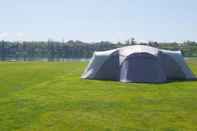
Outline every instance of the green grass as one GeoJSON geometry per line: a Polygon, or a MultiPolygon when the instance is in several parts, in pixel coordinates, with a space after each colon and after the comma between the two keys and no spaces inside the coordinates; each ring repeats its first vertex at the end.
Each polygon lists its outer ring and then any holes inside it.
{"type": "MultiPolygon", "coordinates": [[[[175,82],[163,84],[145,84],[123,83],[108,81],[84,80],[80,80],[80,75],[84,69],[87,63],[81,62],[50,63],[46,62],[29,62],[3,63],[0,63],[0,131],[18,130],[25,131],[43,131],[47,130],[54,131],[60,131],[64,130],[73,131],[130,131],[134,130],[139,131],[144,131],[148,130],[153,131],[181,131],[183,130],[188,131],[197,130],[197,81],[183,82],[175,82]]],[[[197,59],[191,59],[188,62],[193,71],[197,75],[197,59]]]]}

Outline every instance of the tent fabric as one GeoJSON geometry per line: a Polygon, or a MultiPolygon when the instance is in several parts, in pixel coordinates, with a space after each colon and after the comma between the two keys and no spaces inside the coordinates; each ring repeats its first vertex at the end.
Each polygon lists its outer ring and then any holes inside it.
{"type": "Polygon", "coordinates": [[[116,50],[110,50],[108,51],[98,52],[94,52],[93,56],[90,61],[81,78],[85,78],[92,79],[96,77],[97,76],[96,74],[99,70],[100,68],[104,63],[116,50]]]}
{"type": "Polygon", "coordinates": [[[187,65],[182,55],[181,51],[174,51],[164,50],[148,46],[142,45],[132,45],[134,46],[129,46],[115,49],[106,51],[96,51],[90,61],[84,72],[80,78],[86,79],[109,80],[124,82],[134,82],[161,83],[174,80],[191,80],[196,79],[192,72],[187,65]]]}
{"type": "Polygon", "coordinates": [[[118,52],[114,52],[104,63],[100,68],[99,70],[96,74],[95,79],[111,80],[119,80],[119,76],[120,72],[119,69],[120,71],[119,64],[119,60],[118,56],[119,58],[118,52]],[[110,70],[112,71],[109,71],[110,70]]]}
{"type": "Polygon", "coordinates": [[[166,81],[166,77],[161,67],[161,66],[158,61],[157,57],[154,56],[147,53],[134,53],[127,57],[125,61],[122,64],[121,68],[120,81],[123,82],[153,82],[157,83],[158,82],[162,82],[166,81]],[[146,67],[143,66],[146,65],[146,67]],[[131,72],[133,73],[130,73],[131,72]]]}

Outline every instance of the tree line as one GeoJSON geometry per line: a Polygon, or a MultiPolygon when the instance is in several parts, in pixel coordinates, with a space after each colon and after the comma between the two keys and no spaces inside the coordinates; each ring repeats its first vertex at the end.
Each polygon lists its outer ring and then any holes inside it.
{"type": "Polygon", "coordinates": [[[66,42],[48,41],[26,41],[20,42],[0,41],[0,59],[1,61],[14,60],[33,61],[31,60],[45,59],[49,61],[58,61],[66,59],[72,59],[89,58],[91,57],[94,51],[103,51],[111,49],[113,49],[125,46],[140,44],[145,45],[149,45],[154,47],[158,47],[164,49],[177,50],[181,50],[184,56],[187,57],[197,57],[197,42],[191,41],[187,41],[182,43],[172,42],[171,43],[153,42],[153,41],[145,43],[140,43],[136,42],[134,38],[131,39],[124,42],[122,42],[114,43],[106,41],[97,42],[93,43],[89,43],[80,41],[75,41],[71,40],[66,42]]]}

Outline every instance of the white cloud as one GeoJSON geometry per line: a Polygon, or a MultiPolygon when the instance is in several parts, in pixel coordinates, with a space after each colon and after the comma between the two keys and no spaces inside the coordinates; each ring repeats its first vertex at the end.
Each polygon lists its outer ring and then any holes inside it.
{"type": "Polygon", "coordinates": [[[148,43],[148,41],[146,40],[138,40],[139,43],[148,43]]]}
{"type": "Polygon", "coordinates": [[[0,39],[4,39],[5,38],[10,34],[6,32],[0,32],[0,39]]]}
{"type": "Polygon", "coordinates": [[[26,35],[22,32],[17,32],[16,35],[16,37],[20,37],[20,38],[25,36],[26,35]]]}
{"type": "Polygon", "coordinates": [[[26,38],[26,34],[22,32],[0,32],[0,40],[16,41],[17,39],[17,41],[20,40],[25,40],[26,38]]]}

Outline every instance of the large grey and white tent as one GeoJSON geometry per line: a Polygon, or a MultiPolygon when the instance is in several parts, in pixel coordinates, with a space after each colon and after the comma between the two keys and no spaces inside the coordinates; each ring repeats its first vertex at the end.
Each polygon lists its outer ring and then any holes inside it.
{"type": "Polygon", "coordinates": [[[172,51],[160,49],[148,46],[142,45],[132,45],[134,46],[129,46],[115,49],[106,51],[96,51],[90,61],[87,67],[81,77],[82,78],[87,79],[108,80],[112,80],[124,82],[140,82],[161,83],[169,81],[178,80],[192,80],[196,79],[184,60],[181,51],[172,51]]]}

